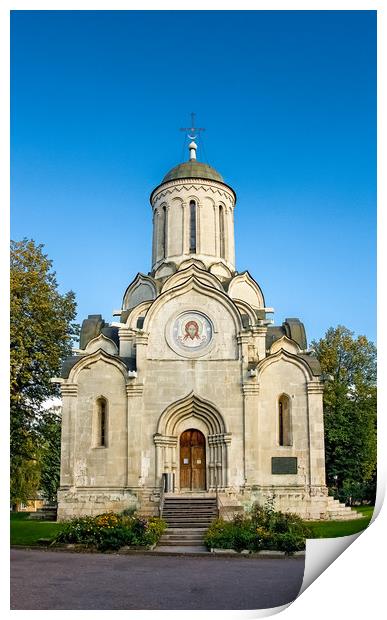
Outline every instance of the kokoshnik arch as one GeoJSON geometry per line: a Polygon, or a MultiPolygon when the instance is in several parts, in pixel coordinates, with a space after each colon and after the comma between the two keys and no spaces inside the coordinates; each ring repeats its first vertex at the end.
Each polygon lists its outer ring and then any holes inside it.
{"type": "Polygon", "coordinates": [[[346,509],[327,494],[325,480],[324,441],[321,370],[315,355],[308,350],[304,326],[297,318],[289,318],[280,326],[272,325],[272,308],[267,308],[262,291],[249,272],[235,271],[234,219],[236,194],[215,169],[196,160],[196,142],[189,143],[189,161],[175,166],[149,196],[153,213],[152,270],[147,274],[139,273],[125,291],[118,321],[107,325],[100,315],[89,315],[82,325],[79,350],[64,362],[60,381],[63,403],[61,477],[58,504],[58,519],[135,507],[143,514],[158,514],[161,480],[167,480],[169,493],[221,494],[222,504],[230,509],[250,506],[256,500],[263,502],[274,493],[277,509],[296,512],[306,518],[338,518],[346,509]]]}

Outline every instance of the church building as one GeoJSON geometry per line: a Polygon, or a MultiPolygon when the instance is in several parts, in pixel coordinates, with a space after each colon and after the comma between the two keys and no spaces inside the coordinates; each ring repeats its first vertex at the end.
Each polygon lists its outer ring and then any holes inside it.
{"type": "Polygon", "coordinates": [[[125,291],[116,322],[106,323],[98,313],[83,320],[79,348],[64,362],[60,382],[63,401],[61,475],[58,497],[58,520],[81,515],[92,515],[134,507],[143,515],[158,515],[162,495],[217,497],[225,515],[273,497],[277,509],[295,512],[306,518],[337,518],[347,509],[328,496],[325,480],[324,440],[321,369],[318,360],[308,347],[303,323],[297,318],[287,318],[280,327],[273,324],[273,309],[266,304],[263,290],[248,271],[237,272],[235,261],[234,224],[236,193],[215,169],[197,160],[197,145],[193,140],[189,145],[189,160],[171,169],[149,195],[153,216],[152,266],[149,273],[138,273],[125,291]]]}

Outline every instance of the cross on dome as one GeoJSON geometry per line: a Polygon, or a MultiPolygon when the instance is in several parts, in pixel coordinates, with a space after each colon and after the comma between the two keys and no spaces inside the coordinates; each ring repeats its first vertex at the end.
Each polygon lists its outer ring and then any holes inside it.
{"type": "Polygon", "coordinates": [[[196,114],[192,112],[191,115],[191,127],[182,128],[179,130],[186,132],[188,137],[191,141],[188,147],[190,155],[190,161],[196,161],[196,155],[197,145],[194,140],[198,137],[194,135],[202,131],[205,131],[205,128],[199,127],[195,127],[195,118],[196,114]]]}

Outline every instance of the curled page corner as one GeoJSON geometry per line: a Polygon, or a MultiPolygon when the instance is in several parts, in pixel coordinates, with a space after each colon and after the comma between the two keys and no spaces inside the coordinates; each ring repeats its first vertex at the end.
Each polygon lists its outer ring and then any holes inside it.
{"type": "MultiPolygon", "coordinates": [[[[310,539],[306,540],[305,566],[303,582],[298,596],[299,597],[354,541],[368,529],[366,528],[352,535],[334,538],[310,539]]],[[[375,505],[372,517],[368,527],[370,527],[380,513],[383,505],[385,493],[385,488],[378,484],[375,505]]]]}
{"type": "Polygon", "coordinates": [[[299,596],[334,562],[365,530],[362,531],[352,535],[334,538],[308,539],[306,543],[305,566],[303,582],[298,596],[299,596]]]}
{"type": "MultiPolygon", "coordinates": [[[[252,610],[222,610],[222,612],[216,612],[214,616],[216,619],[220,613],[219,617],[225,618],[229,618],[231,620],[248,620],[258,618],[264,618],[276,615],[287,609],[295,601],[293,600],[282,605],[270,608],[263,608],[252,610]]],[[[185,613],[187,614],[187,610],[185,613]]]]}

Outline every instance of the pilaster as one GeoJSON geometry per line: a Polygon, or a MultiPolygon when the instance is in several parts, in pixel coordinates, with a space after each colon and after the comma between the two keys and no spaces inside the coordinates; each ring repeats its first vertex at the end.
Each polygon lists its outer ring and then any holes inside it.
{"type": "Polygon", "coordinates": [[[323,383],[319,380],[315,380],[307,383],[308,415],[309,447],[309,456],[310,486],[324,486],[326,482],[325,471],[324,425],[323,414],[323,394],[324,388],[323,383]]]}
{"type": "Polygon", "coordinates": [[[119,328],[119,355],[123,357],[132,357],[132,349],[134,337],[134,332],[126,327],[126,325],[119,328]]]}
{"type": "Polygon", "coordinates": [[[141,454],[143,435],[142,430],[143,408],[143,384],[134,379],[129,379],[126,385],[127,403],[127,487],[135,487],[139,485],[139,477],[141,473],[141,454]]]}
{"type": "Polygon", "coordinates": [[[252,328],[252,334],[254,338],[257,351],[259,359],[260,361],[266,357],[266,343],[267,327],[263,326],[256,326],[252,328]]]}
{"type": "Polygon", "coordinates": [[[142,331],[138,331],[135,336],[136,350],[136,366],[138,374],[139,379],[142,379],[146,366],[146,349],[148,342],[149,334],[142,331]]]}
{"type": "Polygon", "coordinates": [[[61,383],[62,409],[61,447],[61,462],[60,485],[64,487],[67,486],[71,487],[74,483],[74,463],[76,432],[76,422],[77,404],[78,388],[77,384],[67,383],[61,383]]]}
{"type": "Polygon", "coordinates": [[[255,481],[258,464],[258,460],[259,456],[257,452],[259,444],[258,437],[258,414],[260,386],[255,377],[245,381],[242,385],[243,401],[243,423],[244,445],[244,476],[245,484],[250,484],[255,481]]]}

